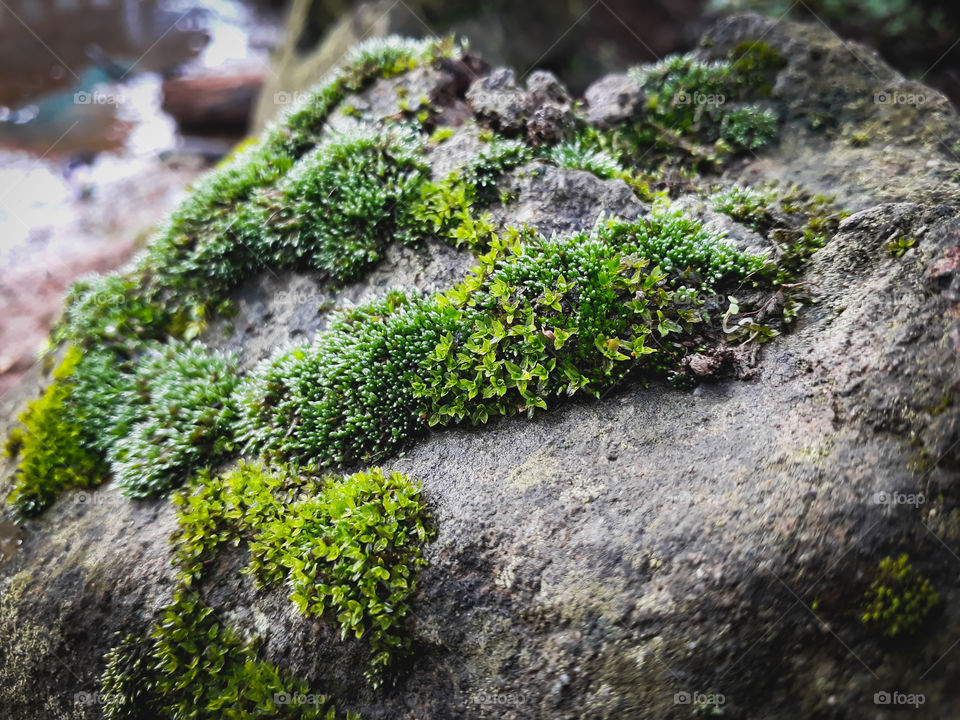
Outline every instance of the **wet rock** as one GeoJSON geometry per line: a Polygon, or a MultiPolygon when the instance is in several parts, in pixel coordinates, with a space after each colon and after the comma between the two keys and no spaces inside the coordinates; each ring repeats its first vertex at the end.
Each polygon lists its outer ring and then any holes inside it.
{"type": "MultiPolygon", "coordinates": [[[[873,720],[879,711],[872,694],[887,689],[924,694],[926,717],[951,717],[960,700],[960,654],[953,651],[960,622],[956,558],[946,550],[960,544],[956,488],[960,466],[960,340],[954,283],[960,239],[960,163],[943,149],[960,140],[957,113],[937,105],[906,110],[872,102],[876,83],[907,83],[874,57],[858,64],[847,45],[822,29],[749,17],[718,26],[702,51],[706,58],[757,37],[776,48],[788,62],[770,98],[790,117],[780,143],[726,169],[722,182],[767,183],[787,179],[836,198],[852,214],[805,268],[802,283],[811,296],[792,328],[751,356],[750,380],[736,374],[746,348],[690,355],[690,368],[705,381],[692,393],[663,382],[626,382],[600,399],[573,401],[535,419],[505,418],[480,428],[460,426],[433,433],[403,454],[378,461],[421,480],[439,526],[407,625],[417,651],[390,687],[373,690],[362,676],[363,642],[338,642],[333,624],[298,616],[282,592],[264,592],[236,574],[244,550],[224,554],[203,593],[218,615],[263,640],[262,656],[334,697],[340,707],[372,720],[481,720],[676,718],[693,712],[693,698],[722,694],[727,718],[805,717],[873,720]],[[930,580],[943,600],[931,625],[901,644],[875,635],[859,619],[863,597],[881,558],[905,552],[930,580]],[[891,508],[876,499],[902,490],[929,493],[928,506],[891,508]],[[855,148],[847,138],[864,123],[881,129],[882,143],[855,148]],[[885,247],[900,236],[917,238],[909,253],[898,257],[885,247]],[[827,126],[812,123],[821,110],[832,114],[827,126]]],[[[0,576],[0,716],[12,718],[91,716],[94,710],[66,711],[51,699],[38,711],[34,700],[96,691],[109,631],[147,628],[169,588],[167,538],[174,520],[167,500],[109,505],[116,492],[107,484],[79,504],[70,492],[43,517],[25,526],[23,544],[0,576]]],[[[208,341],[240,351],[246,367],[279,345],[324,326],[323,304],[354,302],[396,284],[428,290],[441,286],[475,261],[469,252],[438,246],[399,249],[367,279],[300,305],[285,305],[292,295],[313,293],[310,277],[253,277],[237,291],[238,326],[257,330],[226,338],[212,330],[208,341]]],[[[534,161],[509,173],[499,184],[509,202],[489,208],[495,225],[529,223],[547,234],[587,230],[604,214],[638,219],[650,211],[626,183],[534,161]]],[[[475,92],[470,104],[521,133],[531,125],[529,95],[542,92],[544,106],[565,107],[548,78],[520,90],[510,72],[501,72],[475,92]],[[483,87],[510,100],[480,98],[483,87]]],[[[479,146],[478,129],[468,121],[430,155],[451,172],[479,146]]],[[[365,122],[376,122],[395,86],[382,80],[363,95],[365,122]]],[[[407,80],[445,88],[454,81],[439,67],[407,80]]],[[[21,391],[27,397],[41,385],[38,373],[21,391]]],[[[16,407],[2,405],[6,424],[16,407]]]]}
{"type": "Polygon", "coordinates": [[[507,135],[516,135],[524,129],[528,101],[527,94],[517,86],[513,70],[506,68],[498,68],[486,76],[475,81],[467,91],[466,98],[474,113],[481,122],[507,135]]]}
{"type": "Polygon", "coordinates": [[[587,120],[592,124],[605,128],[610,128],[636,117],[641,114],[646,103],[646,98],[638,84],[625,74],[611,74],[590,85],[583,96],[587,103],[587,120]]]}

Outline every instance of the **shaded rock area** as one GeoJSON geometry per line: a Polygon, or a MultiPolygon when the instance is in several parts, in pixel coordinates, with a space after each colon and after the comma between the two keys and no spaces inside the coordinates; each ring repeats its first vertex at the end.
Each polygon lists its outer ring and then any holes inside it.
{"type": "MultiPolygon", "coordinates": [[[[223,554],[201,593],[220,618],[261,641],[261,657],[303,677],[367,719],[678,718],[720,708],[726,718],[890,718],[913,708],[883,702],[884,693],[922,694],[916,717],[952,717],[960,706],[960,119],[938,93],[904,79],[859,45],[852,48],[821,29],[743,16],[718,25],[703,39],[699,53],[716,58],[745,41],[762,38],[787,59],[769,100],[784,112],[780,143],[735,162],[711,182],[796,183],[852,211],[801,276],[814,300],[800,313],[795,330],[772,341],[756,357],[749,378],[705,382],[691,392],[661,384],[627,383],[596,401],[573,402],[531,421],[520,418],[435,432],[383,466],[422,480],[439,529],[413,605],[409,628],[417,650],[388,687],[373,691],[362,677],[362,643],[338,641],[334,625],[301,617],[281,593],[258,590],[236,569],[246,562],[244,547],[223,554]],[[860,622],[861,601],[882,557],[908,553],[942,598],[938,608],[913,639],[891,641],[860,622]],[[924,94],[925,102],[910,104],[878,101],[877,93],[924,94]],[[912,238],[901,254],[887,250],[899,238],[912,238]],[[924,497],[923,504],[897,503],[898,494],[924,497]]],[[[3,569],[0,601],[0,714],[5,718],[100,718],[96,693],[112,631],[143,631],[167,596],[173,519],[168,501],[124,501],[110,484],[91,492],[69,492],[46,515],[23,525],[23,546],[3,569]]],[[[210,342],[238,352],[245,368],[325,326],[330,309],[380,294],[391,285],[428,291],[450,284],[474,262],[466,251],[435,245],[392,249],[374,274],[337,292],[307,276],[251,277],[234,295],[239,314],[206,332],[210,342]]],[[[601,214],[638,218],[649,210],[622,181],[535,163],[518,168],[500,181],[508,203],[492,210],[497,225],[528,223],[549,234],[590,228],[601,214]]],[[[336,123],[369,122],[393,113],[397,82],[423,83],[429,97],[448,97],[447,108],[470,103],[475,111],[477,92],[429,95],[457,74],[436,68],[381,82],[347,103],[355,110],[336,123]]],[[[596,84],[588,100],[595,111],[633,112],[620,77],[596,84]]],[[[434,150],[438,165],[452,169],[476,144],[476,127],[462,130],[434,150]]],[[[37,392],[39,373],[20,386],[2,409],[5,430],[17,401],[37,392]]],[[[715,363],[737,363],[736,357],[691,360],[709,376],[715,363]]],[[[747,247],[759,242],[751,229],[731,227],[747,247]]],[[[707,218],[700,198],[679,198],[707,218]]]]}

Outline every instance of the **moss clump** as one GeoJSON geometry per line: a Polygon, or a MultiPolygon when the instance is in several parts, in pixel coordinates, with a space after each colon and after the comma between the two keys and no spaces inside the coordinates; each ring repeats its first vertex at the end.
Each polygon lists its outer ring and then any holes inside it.
{"type": "Polygon", "coordinates": [[[296,164],[288,174],[271,190],[237,206],[234,212],[206,223],[188,248],[160,241],[151,248],[154,279],[163,289],[200,306],[223,294],[243,278],[265,267],[313,269],[338,280],[351,280],[377,260],[389,241],[413,239],[415,221],[410,209],[426,169],[421,158],[421,145],[416,136],[402,130],[380,131],[366,128],[346,133],[333,133],[296,164]]]}
{"type": "Polygon", "coordinates": [[[71,347],[54,373],[53,380],[41,397],[29,403],[25,411],[18,418],[23,427],[21,434],[20,459],[9,501],[20,515],[37,514],[48,506],[63,489],[74,487],[88,487],[99,483],[107,468],[99,455],[87,449],[83,441],[85,429],[70,405],[75,386],[72,378],[82,358],[82,352],[71,347]]]}
{"type": "Polygon", "coordinates": [[[418,485],[399,473],[385,473],[377,469],[343,478],[300,477],[287,467],[268,470],[259,464],[242,464],[221,476],[203,472],[190,487],[176,496],[179,529],[175,537],[174,563],[178,570],[173,599],[163,610],[149,637],[124,636],[109,654],[102,684],[107,720],[240,718],[356,719],[354,714],[339,715],[327,697],[311,691],[306,683],[259,659],[257,646],[221,623],[193,588],[202,580],[204,569],[224,543],[250,542],[251,564],[247,571],[268,584],[287,581],[298,606],[304,614],[334,614],[343,631],[367,638],[371,648],[369,678],[379,684],[384,668],[410,648],[401,628],[423,559],[422,547],[433,535],[418,485]]]}
{"type": "Polygon", "coordinates": [[[239,233],[254,239],[262,226],[260,219],[269,224],[260,256],[273,267],[305,267],[319,271],[341,281],[353,279],[379,259],[385,246],[394,241],[407,242],[415,239],[416,220],[412,210],[413,201],[420,195],[420,186],[428,169],[423,160],[421,143],[415,134],[401,130],[378,131],[365,128],[348,133],[332,135],[300,162],[263,207],[254,212],[250,229],[239,233]]]}
{"type": "Polygon", "coordinates": [[[763,192],[746,186],[735,185],[730,188],[713,193],[708,199],[711,206],[715,211],[725,214],[738,222],[743,223],[763,233],[769,226],[771,220],[768,209],[774,199],[770,193],[763,192]]]}
{"type": "Polygon", "coordinates": [[[437,237],[454,245],[480,249],[486,246],[493,237],[494,230],[488,214],[483,210],[498,199],[497,183],[504,173],[533,159],[533,152],[520,141],[492,137],[484,147],[464,166],[441,181],[426,183],[412,212],[419,219],[421,235],[437,237]]]}
{"type": "MultiPolygon", "coordinates": [[[[166,225],[154,239],[142,269],[149,274],[163,274],[167,263],[176,251],[190,248],[202,235],[209,234],[211,226],[222,228],[229,223],[236,204],[249,199],[256,189],[270,187],[283,177],[308,150],[319,142],[328,117],[335,107],[350,94],[360,90],[377,78],[393,76],[441,57],[450,56],[458,52],[451,42],[420,41],[392,37],[363,42],[350,51],[343,65],[317,86],[300,104],[266,132],[262,139],[235,154],[196,186],[188,199],[171,217],[166,225]]],[[[159,282],[160,288],[170,288],[169,283],[159,282]]]]}
{"type": "MultiPolygon", "coordinates": [[[[669,133],[678,133],[706,143],[724,141],[737,150],[759,148],[773,139],[777,134],[778,117],[772,110],[750,102],[751,98],[762,98],[769,95],[773,80],[783,63],[778,53],[763,43],[743,44],[731,52],[727,58],[711,61],[703,61],[691,55],[673,56],[655,64],[631,69],[631,75],[642,87],[648,98],[647,122],[669,133]]],[[[664,132],[649,133],[648,142],[665,139],[664,132]]]]}
{"type": "Polygon", "coordinates": [[[902,554],[896,558],[888,557],[881,560],[875,579],[864,595],[864,609],[860,619],[864,624],[877,629],[888,638],[916,632],[930,612],[939,602],[939,597],[930,581],[910,564],[908,555],[902,554]]]}
{"type": "Polygon", "coordinates": [[[546,409],[552,397],[585,391],[597,396],[632,371],[674,372],[703,320],[697,291],[682,284],[682,278],[697,276],[704,291],[729,278],[741,279],[764,268],[765,258],[744,256],[685,216],[661,205],[649,219],[634,223],[610,221],[592,233],[548,240],[527,230],[495,243],[466,282],[436,299],[441,307],[453,306],[457,331],[447,333],[431,355],[424,359],[414,386],[416,396],[428,404],[429,425],[469,419],[483,424],[491,416],[546,409]]]}
{"type": "Polygon", "coordinates": [[[144,297],[139,282],[132,278],[112,273],[86,278],[74,283],[66,300],[64,315],[52,332],[52,342],[56,344],[72,344],[83,349],[93,347],[103,350],[109,348],[121,354],[133,353],[146,342],[163,338],[174,318],[171,313],[144,297]]]}
{"type": "Polygon", "coordinates": [[[319,334],[315,342],[289,350],[257,368],[238,390],[242,414],[238,436],[249,450],[271,457],[328,466],[368,461],[393,450],[424,425],[413,391],[410,377],[451,327],[451,311],[411,295],[394,291],[383,300],[359,307],[335,317],[328,331],[319,334]]]}
{"type": "Polygon", "coordinates": [[[251,565],[244,571],[254,575],[263,586],[287,582],[293,600],[302,614],[333,616],[344,633],[367,638],[371,648],[369,677],[376,682],[392,661],[409,651],[409,641],[401,630],[409,600],[416,587],[419,568],[425,564],[422,548],[434,535],[419,485],[399,473],[386,473],[377,468],[343,478],[299,476],[290,468],[265,469],[262,465],[241,463],[236,469],[216,476],[203,472],[188,490],[177,495],[179,529],[175,557],[181,583],[188,588],[224,543],[243,540],[249,542],[251,565]]]}
{"type": "Polygon", "coordinates": [[[239,378],[234,357],[209,353],[203,346],[172,341],[166,345],[145,345],[136,358],[126,359],[109,350],[81,350],[71,347],[42,398],[32,402],[19,419],[23,426],[20,462],[9,501],[20,514],[35,514],[49,505],[64,488],[89,487],[99,484],[110,471],[128,496],[159,495],[183,480],[188,473],[219,458],[231,448],[233,409],[231,395],[239,378]]]}
{"type": "Polygon", "coordinates": [[[623,177],[627,174],[620,164],[619,160],[606,150],[592,145],[581,138],[564,141],[551,148],[547,153],[547,158],[559,167],[588,171],[604,179],[623,177]]]}
{"type": "Polygon", "coordinates": [[[267,584],[286,578],[292,590],[291,597],[301,613],[320,616],[329,613],[336,618],[344,637],[348,634],[367,638],[372,651],[368,675],[376,684],[382,672],[394,659],[409,652],[411,643],[402,631],[402,623],[409,610],[408,602],[416,587],[419,567],[426,564],[421,548],[433,535],[419,486],[400,474],[375,469],[338,480],[328,480],[315,497],[305,498],[285,508],[283,514],[266,522],[251,543],[252,571],[267,584]]]}
{"type": "Polygon", "coordinates": [[[125,495],[143,497],[161,494],[181,482],[199,467],[217,461],[232,449],[232,423],[236,414],[231,395],[239,379],[235,357],[208,352],[202,345],[190,345],[174,341],[166,345],[149,351],[135,366],[131,388],[119,396],[112,426],[107,433],[112,439],[108,452],[111,469],[125,495]]]}
{"type": "Polygon", "coordinates": [[[479,267],[461,286],[427,299],[398,294],[343,314],[313,343],[287,351],[259,367],[240,389],[242,416],[240,435],[248,449],[273,457],[328,466],[370,460],[395,449],[429,425],[468,418],[483,423],[491,416],[547,407],[547,397],[584,390],[598,394],[636,367],[675,371],[694,327],[702,322],[697,292],[684,283],[695,283],[708,294],[725,280],[741,280],[766,268],[765,257],[745,255],[679,212],[659,204],[650,218],[634,223],[608,222],[592,233],[550,241],[530,231],[514,231],[503,240],[494,238],[479,267]]]}
{"type": "Polygon", "coordinates": [[[161,617],[150,638],[127,635],[106,656],[107,666],[101,680],[105,719],[110,720],[218,720],[225,717],[238,719],[316,720],[357,719],[354,714],[338,715],[327,696],[312,692],[304,681],[290,677],[274,665],[258,659],[256,647],[219,622],[211,610],[192,592],[180,588],[171,603],[161,611],[161,617]]]}

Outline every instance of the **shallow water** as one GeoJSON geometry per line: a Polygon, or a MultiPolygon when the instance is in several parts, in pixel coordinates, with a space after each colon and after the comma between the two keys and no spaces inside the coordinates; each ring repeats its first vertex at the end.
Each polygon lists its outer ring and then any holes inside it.
{"type": "Polygon", "coordinates": [[[225,72],[232,66],[265,70],[268,48],[276,39],[279,23],[275,15],[266,18],[239,0],[166,0],[6,0],[0,7],[0,147],[24,149],[43,156],[87,155],[106,150],[124,148],[132,128],[143,118],[158,112],[159,95],[145,101],[138,78],[153,76],[158,88],[159,76],[170,75],[187,62],[225,72]]]}
{"type": "Polygon", "coordinates": [[[282,23],[277,10],[263,11],[251,0],[2,0],[0,8],[0,309],[0,394],[10,388],[35,359],[69,284],[86,271],[109,271],[126,261],[152,226],[173,208],[208,160],[228,151],[237,136],[200,140],[182,137],[173,119],[162,110],[162,79],[182,73],[266,74],[269,49],[278,39],[282,23]]]}

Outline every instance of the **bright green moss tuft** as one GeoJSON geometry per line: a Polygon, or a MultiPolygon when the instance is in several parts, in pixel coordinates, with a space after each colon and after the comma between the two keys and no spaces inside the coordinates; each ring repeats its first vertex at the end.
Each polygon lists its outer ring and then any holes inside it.
{"type": "Polygon", "coordinates": [[[477,250],[484,248],[494,236],[494,230],[489,214],[483,210],[498,199],[497,183],[504,173],[531,160],[533,152],[520,141],[504,139],[494,136],[466,165],[443,180],[424,184],[419,198],[410,213],[419,220],[419,234],[436,236],[456,246],[464,246],[477,250]]]}
{"type": "Polygon", "coordinates": [[[861,620],[864,624],[875,628],[887,637],[894,637],[915,632],[920,626],[934,607],[939,603],[939,597],[930,581],[910,564],[908,555],[902,553],[898,558],[888,557],[881,560],[876,577],[864,596],[864,609],[861,620]]]}
{"type": "Polygon", "coordinates": [[[314,495],[319,482],[308,475],[297,474],[291,467],[275,466],[269,470],[259,463],[240,462],[235,468],[223,473],[215,474],[205,469],[199,472],[187,487],[173,495],[173,504],[178,507],[178,531],[173,540],[175,547],[173,563],[178,568],[178,580],[188,587],[201,575],[205,564],[213,559],[223,544],[241,539],[249,540],[263,529],[264,524],[282,516],[285,507],[293,503],[302,495],[314,495]]]}
{"type": "Polygon", "coordinates": [[[416,587],[419,566],[425,565],[422,548],[433,536],[429,515],[422,499],[420,486],[401,474],[374,469],[346,477],[320,479],[296,474],[292,468],[278,467],[269,470],[260,465],[242,463],[235,469],[217,476],[205,472],[173,501],[179,508],[175,558],[181,584],[189,588],[223,544],[242,540],[249,542],[251,563],[247,570],[264,586],[287,582],[293,600],[302,614],[329,615],[338,621],[343,633],[367,638],[371,648],[370,677],[375,680],[392,661],[409,651],[409,641],[401,630],[409,599],[416,587]]]}
{"type": "MultiPolygon", "coordinates": [[[[414,40],[393,37],[362,42],[349,53],[343,66],[334,72],[259,140],[234,154],[198,184],[188,198],[153,239],[138,271],[150,280],[152,290],[162,296],[175,298],[182,304],[204,303],[217,298],[252,270],[261,269],[271,253],[264,253],[261,222],[272,217],[264,208],[270,208],[271,190],[297,165],[299,160],[323,139],[327,118],[339,103],[377,78],[389,77],[438,58],[450,56],[458,52],[450,41],[414,40]],[[265,202],[255,202],[258,194],[265,202]]],[[[308,190],[309,176],[315,172],[326,173],[328,181],[336,169],[314,158],[300,171],[292,189],[308,190]]],[[[354,199],[353,210],[364,200],[349,195],[351,189],[368,192],[363,179],[349,178],[345,188],[347,204],[354,199]]],[[[319,263],[324,270],[338,270],[336,263],[319,263]]],[[[391,176],[382,180],[388,185],[398,182],[391,176]]],[[[325,226],[315,224],[315,230],[321,233],[325,226]]],[[[354,158],[355,169],[363,158],[354,158]]]]}
{"type": "Polygon", "coordinates": [[[771,193],[762,192],[746,186],[735,185],[727,189],[716,192],[709,197],[709,202],[714,210],[727,215],[738,222],[748,225],[759,231],[765,230],[769,224],[769,216],[768,209],[774,199],[771,193]]]}
{"type": "Polygon", "coordinates": [[[778,117],[772,110],[762,109],[751,106],[734,109],[724,115],[720,124],[720,137],[734,146],[751,150],[757,149],[767,144],[776,136],[778,128],[778,117]]]}
{"type": "Polygon", "coordinates": [[[94,347],[101,349],[109,347],[120,353],[128,353],[136,350],[145,342],[163,337],[170,325],[172,318],[169,312],[143,297],[139,282],[132,278],[113,273],[86,278],[74,283],[66,300],[64,315],[52,334],[52,343],[71,344],[81,348],[94,347]]]}
{"type": "Polygon", "coordinates": [[[18,513],[25,516],[39,513],[51,503],[63,489],[74,487],[87,487],[99,483],[106,469],[102,459],[83,445],[84,429],[76,417],[68,411],[74,388],[72,377],[82,358],[82,352],[71,347],[54,373],[53,380],[41,397],[29,403],[25,411],[18,418],[23,427],[21,434],[20,460],[9,501],[18,513]]]}
{"type": "Polygon", "coordinates": [[[724,141],[737,150],[760,148],[776,136],[779,118],[773,111],[751,103],[751,99],[769,96],[774,78],[783,64],[778,53],[762,43],[745,43],[732,51],[727,58],[711,61],[700,60],[691,55],[672,56],[654,65],[635,67],[630,74],[642,87],[648,98],[646,121],[654,126],[655,131],[649,134],[649,141],[662,141],[666,135],[655,128],[691,137],[706,143],[724,141]]]}
{"type": "Polygon", "coordinates": [[[372,650],[369,675],[374,681],[393,660],[410,651],[409,640],[402,631],[402,623],[409,610],[408,601],[416,588],[418,568],[426,564],[421,547],[432,538],[427,511],[420,494],[420,487],[401,474],[374,470],[328,481],[316,497],[305,498],[285,508],[284,513],[269,521],[251,543],[252,571],[268,584],[286,576],[292,590],[291,598],[302,614],[334,616],[344,636],[366,637],[372,650]]]}
{"type": "Polygon", "coordinates": [[[164,346],[146,345],[135,358],[125,359],[108,350],[69,350],[44,396],[30,404],[21,417],[23,441],[15,484],[9,500],[20,513],[33,514],[45,508],[61,490],[70,487],[89,487],[101,483],[109,470],[127,495],[139,496],[160,494],[182,481],[187,474],[224,456],[232,447],[232,423],[235,412],[230,398],[239,378],[234,357],[208,353],[202,345],[172,341],[164,346]]]}
{"type": "Polygon", "coordinates": [[[178,484],[199,467],[217,461],[232,449],[231,428],[235,413],[231,395],[239,379],[235,357],[210,353],[201,345],[189,345],[174,341],[165,346],[151,350],[136,364],[131,388],[119,397],[113,426],[108,430],[113,439],[108,451],[111,469],[124,494],[137,497],[159,495],[178,484]]]}
{"type": "Polygon", "coordinates": [[[340,717],[357,720],[354,714],[338,715],[328,697],[311,691],[306,682],[289,676],[275,666],[257,658],[257,649],[219,621],[210,609],[192,592],[181,588],[175,592],[173,601],[161,611],[161,617],[150,638],[127,635],[106,656],[107,666],[101,680],[105,719],[111,720],[219,720],[226,717],[238,720],[335,720],[340,717]]]}
{"type": "Polygon", "coordinates": [[[600,148],[591,146],[581,138],[562,142],[550,149],[547,155],[548,159],[559,167],[588,171],[604,179],[622,177],[627,174],[620,164],[617,158],[605,150],[600,148]]]}
{"type": "Polygon", "coordinates": [[[421,143],[415,134],[401,130],[380,131],[366,128],[348,133],[332,135],[301,161],[268,199],[237,223],[250,223],[248,228],[237,228],[238,236],[246,238],[258,257],[272,267],[305,267],[319,271],[341,281],[355,278],[380,258],[385,247],[393,241],[408,242],[414,239],[417,221],[412,212],[413,201],[420,196],[420,186],[429,170],[423,161],[421,143]],[[259,243],[257,235],[262,231],[265,237],[259,243]]]}

